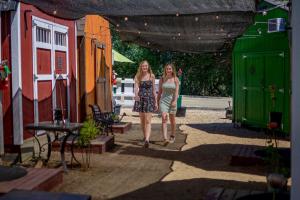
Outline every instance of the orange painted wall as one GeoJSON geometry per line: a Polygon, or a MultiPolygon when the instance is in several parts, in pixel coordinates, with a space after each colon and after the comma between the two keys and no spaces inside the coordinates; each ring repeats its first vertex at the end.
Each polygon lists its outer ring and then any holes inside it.
{"type": "Polygon", "coordinates": [[[99,16],[95,15],[89,15],[85,17],[84,36],[81,41],[78,45],[79,50],[77,51],[82,55],[78,55],[79,61],[79,78],[80,84],[79,89],[80,98],[79,108],[80,112],[80,116],[81,122],[84,118],[92,112],[88,106],[90,104],[98,104],[102,110],[107,111],[111,111],[112,89],[111,81],[112,59],[112,53],[111,36],[109,26],[109,22],[103,18],[99,16]],[[104,71],[103,70],[104,63],[103,54],[105,57],[106,73],[105,75],[107,83],[106,91],[104,94],[104,89],[98,86],[97,86],[96,82],[104,71]],[[104,43],[105,48],[101,49],[96,47],[104,43]],[[106,97],[105,101],[101,98],[106,97]]]}

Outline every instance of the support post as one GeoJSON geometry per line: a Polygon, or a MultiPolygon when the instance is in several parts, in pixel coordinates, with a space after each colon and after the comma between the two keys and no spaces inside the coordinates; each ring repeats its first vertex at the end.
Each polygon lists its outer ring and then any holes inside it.
{"type": "Polygon", "coordinates": [[[292,85],[291,112],[291,157],[292,161],[291,166],[292,164],[291,171],[292,179],[291,200],[300,200],[300,158],[299,154],[300,150],[300,94],[300,37],[300,0],[293,0],[292,3],[292,55],[291,83],[292,85]]]}

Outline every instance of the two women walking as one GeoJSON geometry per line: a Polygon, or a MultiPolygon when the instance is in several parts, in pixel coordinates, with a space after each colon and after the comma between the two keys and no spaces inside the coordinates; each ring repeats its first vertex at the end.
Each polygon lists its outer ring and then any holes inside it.
{"type": "Polygon", "coordinates": [[[175,142],[175,134],[176,126],[175,117],[177,106],[177,102],[179,87],[179,81],[176,75],[176,70],[173,64],[169,64],[165,65],[163,75],[159,82],[159,90],[156,96],[155,83],[155,77],[148,62],[146,61],[142,61],[139,66],[138,71],[135,77],[135,102],[134,107],[132,111],[139,112],[141,127],[143,132],[144,138],[144,147],[147,148],[149,147],[149,143],[151,132],[151,122],[152,114],[160,110],[162,117],[162,133],[164,141],[164,145],[175,142]],[[168,137],[167,130],[167,123],[169,117],[171,125],[171,132],[170,137],[168,137]]]}

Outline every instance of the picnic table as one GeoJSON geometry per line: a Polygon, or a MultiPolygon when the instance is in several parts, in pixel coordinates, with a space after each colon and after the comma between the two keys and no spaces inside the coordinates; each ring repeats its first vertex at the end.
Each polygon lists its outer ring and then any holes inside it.
{"type": "Polygon", "coordinates": [[[80,164],[78,160],[76,158],[73,150],[74,142],[79,136],[79,132],[80,128],[84,125],[81,123],[71,123],[69,122],[65,123],[43,122],[39,122],[37,123],[27,124],[25,127],[26,130],[31,130],[33,133],[34,138],[35,138],[38,143],[39,147],[39,158],[41,158],[41,152],[45,152],[45,146],[47,146],[47,155],[46,162],[48,161],[51,155],[52,147],[52,143],[56,141],[60,141],[60,148],[61,162],[63,166],[65,172],[67,172],[67,167],[65,159],[65,149],[68,139],[72,139],[71,148],[71,152],[72,158],[70,159],[74,159],[78,164],[80,164]],[[38,136],[45,135],[46,133],[47,139],[47,143],[42,144],[38,136]],[[51,134],[54,134],[54,139],[51,138],[51,134]],[[45,131],[41,135],[39,131],[45,131]]]}

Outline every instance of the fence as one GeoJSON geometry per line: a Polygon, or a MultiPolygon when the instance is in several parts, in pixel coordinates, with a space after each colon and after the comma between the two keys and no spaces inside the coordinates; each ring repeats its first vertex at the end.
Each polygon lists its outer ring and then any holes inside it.
{"type": "MultiPolygon", "coordinates": [[[[117,103],[126,106],[132,106],[134,103],[134,85],[135,83],[133,79],[124,78],[126,79],[117,78],[117,84],[113,86],[113,97],[116,99],[117,103]]],[[[159,84],[159,79],[157,79],[156,78],[155,83],[156,92],[158,92],[159,84]]]]}

